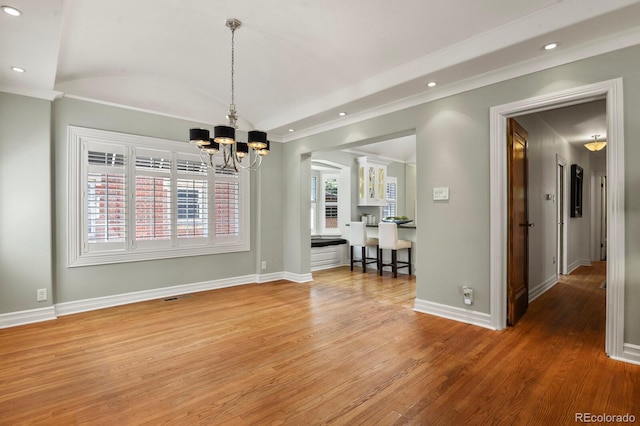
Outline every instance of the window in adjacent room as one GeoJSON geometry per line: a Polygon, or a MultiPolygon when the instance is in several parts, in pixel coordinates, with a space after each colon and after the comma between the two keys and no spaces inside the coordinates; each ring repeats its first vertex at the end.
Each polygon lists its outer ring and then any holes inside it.
{"type": "Polygon", "coordinates": [[[311,176],[311,199],[310,222],[310,227],[312,234],[316,231],[316,219],[317,193],[318,176],[311,176]]]}
{"type": "Polygon", "coordinates": [[[382,218],[391,217],[397,216],[397,177],[387,177],[386,182],[385,198],[386,198],[387,205],[382,207],[382,218]]]}
{"type": "Polygon", "coordinates": [[[338,214],[339,180],[338,175],[330,174],[322,175],[324,199],[323,220],[323,232],[338,231],[338,214]]]}

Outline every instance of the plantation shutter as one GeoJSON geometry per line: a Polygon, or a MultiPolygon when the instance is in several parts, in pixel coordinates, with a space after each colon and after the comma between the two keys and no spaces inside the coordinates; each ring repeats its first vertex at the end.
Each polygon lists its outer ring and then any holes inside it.
{"type": "Polygon", "coordinates": [[[144,241],[164,241],[164,245],[169,245],[172,235],[172,220],[171,153],[167,152],[144,149],[136,149],[135,163],[135,235],[137,243],[145,245],[144,241]]]}
{"type": "Polygon", "coordinates": [[[233,170],[224,169],[218,163],[215,173],[215,235],[216,239],[223,239],[229,237],[238,237],[240,232],[240,194],[239,173],[233,170]]]}
{"type": "Polygon", "coordinates": [[[207,239],[209,234],[208,215],[209,210],[207,166],[196,156],[188,156],[184,154],[180,154],[177,161],[177,235],[178,239],[207,239]]]}
{"type": "Polygon", "coordinates": [[[387,178],[385,196],[387,203],[387,205],[383,207],[383,218],[389,217],[393,217],[397,216],[397,182],[396,178],[389,177],[387,178]]]}
{"type": "Polygon", "coordinates": [[[97,143],[86,143],[84,151],[85,155],[86,179],[85,208],[84,212],[86,232],[86,237],[84,247],[86,251],[91,251],[100,245],[99,249],[124,249],[126,244],[126,225],[127,217],[126,210],[127,206],[126,193],[126,172],[125,149],[120,146],[97,143]]]}

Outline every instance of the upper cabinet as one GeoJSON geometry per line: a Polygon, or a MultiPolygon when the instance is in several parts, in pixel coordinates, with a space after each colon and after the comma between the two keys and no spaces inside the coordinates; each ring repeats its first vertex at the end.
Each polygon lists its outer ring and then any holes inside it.
{"type": "Polygon", "coordinates": [[[358,206],[387,206],[386,195],[386,188],[387,166],[388,162],[386,162],[366,156],[356,158],[359,165],[358,173],[359,179],[359,188],[358,190],[359,196],[358,206]]]}

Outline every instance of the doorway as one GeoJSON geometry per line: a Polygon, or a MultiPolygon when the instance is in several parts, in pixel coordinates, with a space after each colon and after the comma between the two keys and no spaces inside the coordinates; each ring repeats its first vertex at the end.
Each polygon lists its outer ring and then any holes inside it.
{"type": "Polygon", "coordinates": [[[623,333],[624,327],[624,226],[624,155],[622,85],[622,78],[561,91],[494,107],[490,111],[490,152],[491,222],[491,322],[493,328],[500,330],[506,328],[507,316],[507,285],[508,219],[506,146],[507,118],[519,115],[551,109],[606,98],[607,129],[608,141],[606,159],[608,178],[607,201],[607,257],[608,261],[607,276],[606,342],[605,349],[609,356],[619,358],[623,357],[624,347],[623,333]]]}

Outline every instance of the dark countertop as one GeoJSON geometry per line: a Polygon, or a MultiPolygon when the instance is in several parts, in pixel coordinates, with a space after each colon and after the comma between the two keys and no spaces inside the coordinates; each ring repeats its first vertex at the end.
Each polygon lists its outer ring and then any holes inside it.
{"type": "MultiPolygon", "coordinates": [[[[416,229],[416,225],[404,224],[402,225],[398,225],[397,228],[400,229],[404,228],[409,229],[416,229]]],[[[371,227],[378,228],[378,224],[373,224],[371,225],[367,224],[366,227],[371,227]]]]}

